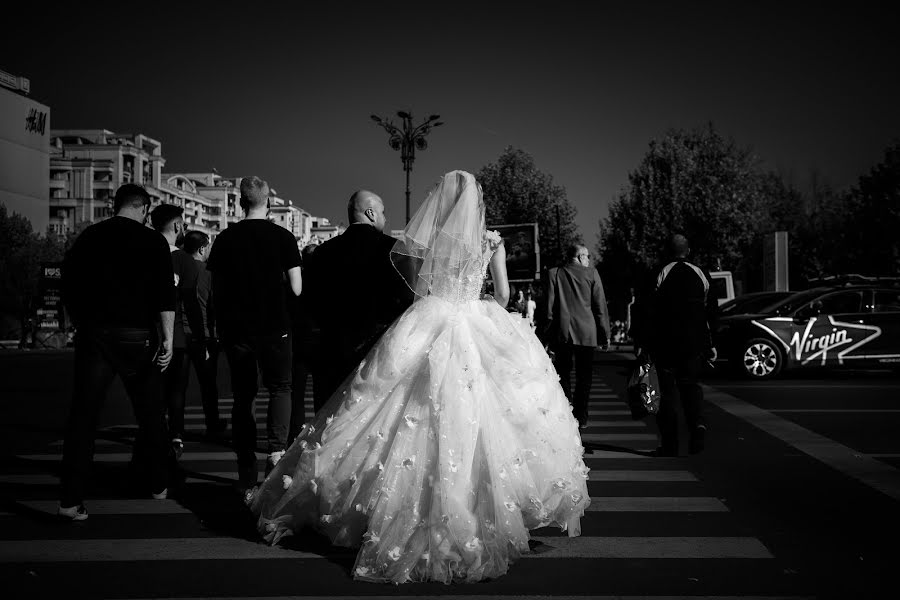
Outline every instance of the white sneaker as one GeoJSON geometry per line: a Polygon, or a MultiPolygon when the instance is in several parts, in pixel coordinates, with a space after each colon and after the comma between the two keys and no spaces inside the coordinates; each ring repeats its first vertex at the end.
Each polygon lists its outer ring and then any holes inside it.
{"type": "Polygon", "coordinates": [[[165,489],[158,493],[152,493],[152,495],[153,499],[158,500],[163,500],[167,499],[168,495],[168,491],[166,487],[165,489]]]}
{"type": "Polygon", "coordinates": [[[68,519],[72,521],[83,521],[88,518],[88,514],[83,504],[80,504],[76,506],[68,507],[64,507],[60,504],[58,507],[57,515],[62,518],[68,519]]]}

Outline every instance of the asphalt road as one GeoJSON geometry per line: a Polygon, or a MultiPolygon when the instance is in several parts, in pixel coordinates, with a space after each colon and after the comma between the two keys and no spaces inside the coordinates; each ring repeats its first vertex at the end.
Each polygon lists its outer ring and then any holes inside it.
{"type": "MultiPolygon", "coordinates": [[[[627,354],[597,354],[589,429],[583,433],[592,504],[583,521],[583,537],[570,539],[548,529],[534,531],[533,553],[513,566],[506,577],[472,586],[411,584],[397,587],[357,583],[348,576],[354,553],[332,548],[312,536],[298,536],[287,550],[257,544],[252,523],[232,487],[235,462],[228,447],[190,438],[183,461],[188,479],[174,500],[156,501],[138,497],[129,485],[126,466],[134,433],[130,409],[117,383],[103,412],[98,438],[95,485],[87,504],[91,519],[83,523],[58,523],[54,517],[61,435],[71,377],[71,354],[67,352],[0,353],[0,586],[10,598],[65,597],[78,598],[454,596],[525,597],[814,597],[859,598],[892,596],[898,553],[900,480],[896,457],[900,449],[900,377],[877,373],[802,376],[765,383],[731,380],[722,372],[707,377],[708,414],[711,426],[707,451],[694,457],[650,458],[646,453],[656,446],[654,422],[632,420],[620,398],[628,369],[627,354]]],[[[202,432],[202,413],[193,381],[186,420],[202,432]]],[[[221,372],[223,414],[229,414],[227,371],[221,372]]],[[[265,408],[256,407],[260,424],[265,408]]]]}

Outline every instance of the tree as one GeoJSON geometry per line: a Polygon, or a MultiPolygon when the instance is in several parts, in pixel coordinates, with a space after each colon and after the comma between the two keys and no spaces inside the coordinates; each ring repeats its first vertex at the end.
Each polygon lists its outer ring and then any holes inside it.
{"type": "Polygon", "coordinates": [[[43,236],[35,233],[29,220],[16,213],[9,214],[5,206],[0,202],[0,313],[14,317],[19,321],[20,327],[24,327],[27,320],[34,317],[39,293],[41,263],[62,260],[63,252],[63,244],[58,237],[49,233],[43,236]]]}
{"type": "Polygon", "coordinates": [[[635,170],[629,174],[629,184],[610,208],[610,216],[601,228],[601,247],[602,251],[627,250],[639,264],[649,267],[655,265],[664,257],[666,240],[673,232],[680,231],[690,239],[694,259],[710,268],[734,269],[741,264],[744,249],[756,233],[765,208],[769,182],[767,174],[760,168],[760,161],[750,150],[738,147],[732,140],[726,140],[710,125],[703,128],[670,131],[660,140],[651,141],[648,152],[635,170]]]}
{"type": "Polygon", "coordinates": [[[554,183],[552,176],[537,169],[532,155],[508,145],[495,163],[489,163],[476,174],[476,178],[483,188],[488,225],[537,222],[542,265],[552,266],[560,263],[566,247],[581,240],[575,221],[576,209],[568,201],[565,188],[554,183]]]}
{"type": "Polygon", "coordinates": [[[844,208],[846,216],[842,227],[838,254],[835,261],[836,272],[863,273],[869,275],[894,276],[900,274],[900,178],[900,141],[896,141],[884,151],[884,160],[871,169],[869,173],[860,177],[856,186],[846,195],[844,208]]]}

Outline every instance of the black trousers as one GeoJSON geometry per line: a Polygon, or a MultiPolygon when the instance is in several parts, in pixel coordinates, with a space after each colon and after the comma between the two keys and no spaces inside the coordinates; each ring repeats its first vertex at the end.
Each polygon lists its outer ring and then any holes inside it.
{"type": "Polygon", "coordinates": [[[296,437],[305,422],[305,395],[308,378],[312,375],[313,391],[312,403],[315,413],[327,399],[322,400],[324,385],[322,381],[321,363],[322,358],[318,331],[312,331],[304,329],[294,329],[293,334],[293,364],[290,426],[288,439],[290,444],[296,437]]]}
{"type": "Polygon", "coordinates": [[[149,330],[120,328],[92,329],[81,327],[75,339],[73,396],[63,450],[61,503],[65,508],[82,503],[87,491],[94,451],[94,439],[99,414],[106,399],[108,388],[117,374],[121,378],[133,407],[139,430],[135,446],[138,462],[147,467],[150,489],[155,494],[167,487],[167,455],[169,446],[166,434],[159,368],[153,362],[156,351],[156,343],[149,330]]]}
{"type": "Polygon", "coordinates": [[[172,361],[163,375],[170,438],[182,437],[184,433],[184,411],[191,368],[196,372],[201,393],[201,400],[207,428],[215,425],[219,418],[217,378],[218,346],[213,342],[207,343],[200,340],[190,339],[185,347],[174,348],[172,361]]]}
{"type": "Polygon", "coordinates": [[[202,407],[207,428],[214,427],[220,418],[219,409],[219,398],[217,382],[219,351],[218,341],[213,340],[190,340],[187,350],[192,364],[197,376],[200,389],[202,407]]]}
{"type": "Polygon", "coordinates": [[[163,391],[166,405],[169,439],[180,438],[184,435],[184,414],[186,395],[190,372],[190,357],[187,348],[174,348],[172,360],[163,375],[163,391]]]}
{"type": "Polygon", "coordinates": [[[682,359],[672,357],[656,361],[660,390],[660,406],[656,417],[661,439],[661,445],[664,451],[677,453],[679,449],[679,433],[677,408],[680,403],[684,413],[688,431],[693,432],[698,426],[706,424],[703,415],[703,392],[698,380],[704,361],[703,356],[694,356],[682,359]]]}
{"type": "Polygon", "coordinates": [[[254,407],[260,374],[264,386],[268,392],[268,403],[266,433],[268,453],[284,450],[287,445],[291,414],[292,360],[292,341],[289,333],[279,334],[248,336],[238,339],[223,339],[223,346],[230,367],[234,401],[232,411],[232,425],[234,446],[239,467],[249,467],[255,465],[256,437],[257,433],[254,407]]]}
{"type": "Polygon", "coordinates": [[[580,422],[588,419],[588,403],[592,378],[592,364],[595,347],[567,344],[557,344],[554,349],[556,355],[555,360],[555,366],[560,378],[560,384],[571,404],[574,415],[580,422]],[[574,362],[575,370],[575,390],[573,396],[570,374],[574,362]]]}

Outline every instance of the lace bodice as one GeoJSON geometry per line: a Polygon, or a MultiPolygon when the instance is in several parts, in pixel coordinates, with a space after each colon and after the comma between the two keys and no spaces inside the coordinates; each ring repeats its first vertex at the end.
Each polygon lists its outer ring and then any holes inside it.
{"type": "Polygon", "coordinates": [[[494,232],[485,232],[485,239],[483,243],[481,260],[473,264],[460,268],[453,269],[453,273],[448,269],[434,277],[430,294],[454,304],[476,301],[480,299],[488,266],[497,246],[494,239],[500,236],[494,232]]]}

